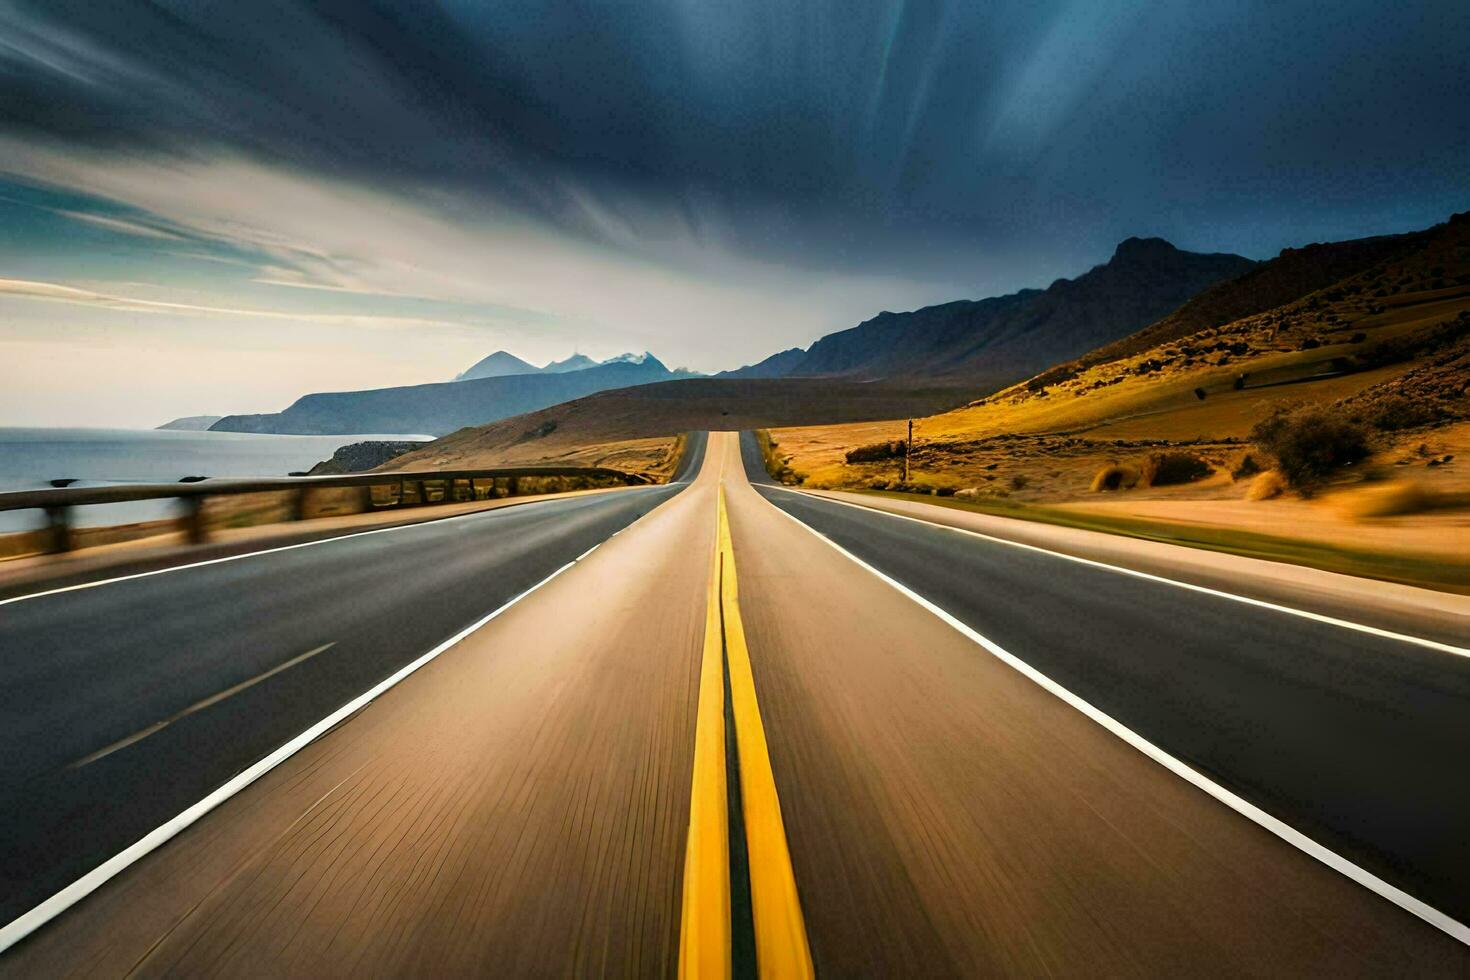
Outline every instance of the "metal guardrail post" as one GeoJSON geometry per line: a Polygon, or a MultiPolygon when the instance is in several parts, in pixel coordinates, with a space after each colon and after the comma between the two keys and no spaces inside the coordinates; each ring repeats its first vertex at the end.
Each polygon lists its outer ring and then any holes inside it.
{"type": "Polygon", "coordinates": [[[306,512],[307,499],[309,488],[304,486],[297,489],[292,493],[289,503],[289,510],[288,519],[292,521],[299,521],[304,519],[306,512]]]}
{"type": "Polygon", "coordinates": [[[74,544],[71,529],[71,507],[67,505],[58,505],[45,508],[50,536],[50,551],[57,552],[66,552],[71,550],[74,544]]]}
{"type": "Polygon", "coordinates": [[[189,542],[196,544],[206,543],[208,536],[208,531],[205,513],[205,496],[188,496],[180,499],[185,512],[183,520],[185,533],[189,542]]]}

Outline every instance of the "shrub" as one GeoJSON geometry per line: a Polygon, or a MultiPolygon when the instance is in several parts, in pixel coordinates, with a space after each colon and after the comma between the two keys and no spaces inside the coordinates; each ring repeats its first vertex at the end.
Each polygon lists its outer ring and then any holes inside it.
{"type": "Polygon", "coordinates": [[[1362,423],[1319,406],[1311,405],[1302,407],[1282,406],[1252,429],[1250,438],[1257,448],[1275,459],[1281,475],[1292,488],[1309,488],[1342,467],[1358,462],[1372,454],[1368,430],[1362,423]]]}
{"type": "Polygon", "coordinates": [[[1013,490],[1023,490],[1030,482],[1029,477],[1023,474],[1014,474],[1010,480],[1010,485],[1013,490]]]}
{"type": "Polygon", "coordinates": [[[1261,468],[1252,455],[1246,454],[1231,474],[1233,480],[1238,480],[1253,476],[1261,472],[1261,468]]]}
{"type": "Polygon", "coordinates": [[[1140,468],[1140,482],[1145,486],[1164,486],[1194,482],[1211,474],[1213,470],[1208,462],[1192,454],[1179,452],[1152,453],[1144,459],[1140,468]]]}
{"type": "Polygon", "coordinates": [[[1090,488],[1092,492],[1113,491],[1132,488],[1138,483],[1140,476],[1138,469],[1128,464],[1110,463],[1098,470],[1091,482],[1090,488]]]}
{"type": "Polygon", "coordinates": [[[880,461],[888,459],[902,458],[906,453],[906,443],[900,439],[893,441],[876,443],[858,447],[846,452],[845,459],[848,464],[880,461]]]}
{"type": "Polygon", "coordinates": [[[1267,470],[1257,475],[1252,481],[1247,490],[1246,499],[1254,501],[1270,499],[1278,496],[1285,491],[1287,485],[1284,477],[1276,470],[1267,470]]]}

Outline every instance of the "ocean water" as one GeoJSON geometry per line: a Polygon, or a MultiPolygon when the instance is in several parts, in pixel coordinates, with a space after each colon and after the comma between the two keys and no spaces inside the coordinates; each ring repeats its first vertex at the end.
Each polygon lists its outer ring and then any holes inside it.
{"type": "MultiPolygon", "coordinates": [[[[52,479],[71,478],[83,485],[142,482],[175,482],[186,476],[222,477],[273,477],[304,470],[329,457],[341,446],[365,440],[427,440],[427,436],[383,434],[304,436],[161,430],[0,428],[0,491],[45,488],[52,479]]],[[[176,517],[176,505],[169,501],[145,501],[80,508],[77,517],[78,524],[103,525],[176,517]]],[[[41,527],[45,521],[39,511],[0,512],[0,532],[41,527]]]]}

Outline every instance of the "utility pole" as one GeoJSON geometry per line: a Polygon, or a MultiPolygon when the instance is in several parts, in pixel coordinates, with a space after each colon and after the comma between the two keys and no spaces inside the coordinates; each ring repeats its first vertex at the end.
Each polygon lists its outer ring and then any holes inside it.
{"type": "Polygon", "coordinates": [[[906,485],[909,481],[909,475],[910,471],[909,460],[912,451],[913,433],[913,419],[908,419],[907,436],[905,447],[903,473],[903,481],[906,485]]]}

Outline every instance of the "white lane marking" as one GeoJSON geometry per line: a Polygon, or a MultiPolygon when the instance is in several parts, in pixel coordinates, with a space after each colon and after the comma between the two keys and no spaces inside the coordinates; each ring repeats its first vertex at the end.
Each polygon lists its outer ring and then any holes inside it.
{"type": "Polygon", "coordinates": [[[1188,590],[1379,637],[1420,646],[1463,657],[1470,657],[1470,649],[1421,637],[1396,632],[1186,582],[1096,560],[1081,557],[999,537],[966,528],[936,522],[860,504],[788,489],[783,487],[774,487],[789,493],[798,494],[804,498],[823,501],[901,520],[911,521],[928,527],[955,532],[993,542],[1188,590]]]}
{"type": "Polygon", "coordinates": [[[930,601],[856,556],[815,529],[778,507],[772,507],[845,557],[897,590],[1000,660],[1175,774],[1298,849],[1462,942],[1470,946],[1470,928],[1327,848],[1198,772],[1009,652],[930,601]]]}
{"type": "Polygon", "coordinates": [[[66,767],[73,769],[80,768],[149,737],[181,719],[212,706],[260,683],[335,646],[335,640],[289,659],[257,675],[198,701],[134,733],[105,746],[71,763],[66,767]]]}
{"type": "Polygon", "coordinates": [[[405,666],[367,691],[346,703],[133,844],[0,929],[0,954],[4,951],[94,891],[110,879],[160,846],[348,717],[578,563],[574,561],[564,565],[539,582],[405,666]]]}
{"type": "MultiPolygon", "coordinates": [[[[332,543],[354,538],[475,518],[529,504],[558,502],[586,498],[559,498],[555,500],[528,500],[514,504],[463,514],[432,518],[421,521],[350,533],[233,555],[77,584],[8,598],[0,599],[0,606],[53,595],[99,587],[116,583],[179,571],[251,558],[303,548],[332,543]]],[[[658,489],[668,485],[653,485],[627,488],[631,492],[658,489]]]]}

